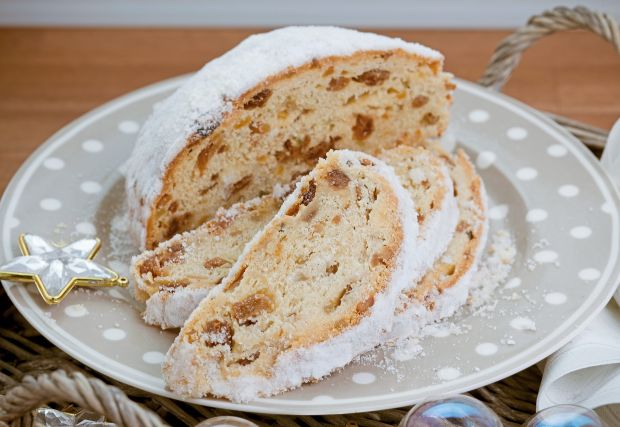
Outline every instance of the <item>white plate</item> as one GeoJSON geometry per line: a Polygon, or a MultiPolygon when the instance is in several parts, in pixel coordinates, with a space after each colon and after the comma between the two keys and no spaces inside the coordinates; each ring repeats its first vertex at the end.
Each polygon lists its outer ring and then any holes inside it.
{"type": "MultiPolygon", "coordinates": [[[[461,392],[489,384],[538,362],[576,335],[610,298],[619,277],[618,248],[620,243],[618,194],[594,157],[569,134],[533,110],[509,98],[459,80],[452,115],[452,129],[458,141],[478,161],[490,198],[492,229],[509,228],[515,237],[518,255],[509,279],[513,288],[497,292],[497,308],[487,317],[467,315],[457,321],[472,328],[469,333],[424,339],[424,355],[409,361],[393,362],[390,370],[359,361],[325,380],[276,397],[243,404],[214,399],[194,400],[200,404],[246,411],[287,414],[324,414],[369,411],[411,404],[432,395],[461,392]],[[536,331],[515,329],[513,319],[523,316],[535,322],[536,331]]],[[[74,121],[43,144],[18,171],[1,199],[0,214],[3,236],[0,259],[9,259],[17,255],[17,234],[26,231],[64,242],[95,232],[103,241],[103,248],[97,260],[125,274],[134,248],[127,246],[122,237],[110,232],[114,216],[123,212],[124,184],[119,168],[131,151],[138,128],[151,111],[153,104],[170,94],[183,81],[185,76],[150,86],[113,101],[74,121]]],[[[174,397],[164,388],[159,363],[175,335],[144,325],[124,290],[73,292],[60,306],[46,307],[31,286],[5,283],[5,289],[18,309],[38,331],[63,350],[99,372],[149,392],[174,397]]]]}

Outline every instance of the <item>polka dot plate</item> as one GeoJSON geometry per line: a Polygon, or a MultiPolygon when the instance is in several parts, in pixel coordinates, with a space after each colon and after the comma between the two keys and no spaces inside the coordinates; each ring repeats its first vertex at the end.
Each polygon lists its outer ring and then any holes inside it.
{"type": "MultiPolygon", "coordinates": [[[[451,334],[441,330],[419,342],[423,351],[415,357],[393,358],[381,351],[354,363],[321,382],[271,398],[241,404],[215,399],[195,400],[198,404],[255,412],[290,414],[322,414],[366,411],[403,406],[432,396],[467,391],[498,380],[540,361],[576,335],[609,300],[619,277],[618,253],[620,242],[618,194],[594,157],[567,132],[523,104],[470,83],[459,80],[452,115],[451,133],[476,162],[488,190],[492,231],[505,227],[513,234],[518,255],[506,282],[494,293],[495,303],[485,316],[463,315],[453,320],[465,333],[451,334]]],[[[34,152],[9,184],[0,204],[2,235],[0,259],[7,260],[18,254],[17,237],[20,232],[31,232],[59,242],[68,242],[83,236],[99,235],[104,246],[96,259],[125,275],[135,248],[128,244],[118,217],[125,210],[122,165],[128,157],[140,126],[157,102],[169,95],[186,77],[155,84],[117,99],[70,123],[34,152]]],[[[33,286],[4,283],[6,292],[26,319],[55,345],[97,371],[148,392],[174,397],[165,389],[159,366],[175,335],[143,324],[127,290],[74,291],[58,306],[45,306],[33,286]]]]}

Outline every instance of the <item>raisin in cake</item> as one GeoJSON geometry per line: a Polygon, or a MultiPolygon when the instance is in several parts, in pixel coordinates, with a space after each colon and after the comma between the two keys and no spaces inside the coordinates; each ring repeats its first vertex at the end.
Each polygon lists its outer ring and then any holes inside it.
{"type": "Polygon", "coordinates": [[[179,234],[167,241],[161,243],[156,249],[144,252],[132,260],[131,274],[134,280],[134,291],[136,300],[147,303],[143,316],[146,323],[160,326],[164,328],[180,327],[198,304],[214,286],[218,285],[226,275],[241,253],[245,245],[265,224],[271,220],[280,207],[285,193],[274,194],[238,203],[227,209],[220,209],[213,219],[194,230],[179,234]]]}
{"type": "Polygon", "coordinates": [[[453,85],[448,74],[442,72],[443,57],[439,53],[421,45],[374,34],[333,27],[288,27],[250,37],[224,55],[210,62],[167,99],[157,105],[139,134],[135,149],[127,164],[126,183],[132,232],[141,246],[148,249],[182,231],[193,229],[212,217],[220,207],[225,207],[269,193],[275,184],[290,183],[294,177],[309,171],[318,159],[331,149],[347,148],[377,154],[380,149],[439,136],[446,127],[453,85]]]}
{"type": "MultiPolygon", "coordinates": [[[[282,199],[282,188],[277,193],[235,205],[228,210],[220,210],[214,219],[194,230],[176,236],[160,245],[154,250],[145,252],[133,260],[131,269],[138,301],[146,301],[146,309],[143,316],[146,322],[166,328],[182,326],[191,312],[208,292],[223,279],[240,254],[245,244],[278,212],[282,199]]],[[[379,158],[393,167],[402,185],[410,194],[415,204],[419,227],[417,247],[428,255],[417,259],[419,270],[426,270],[443,253],[455,230],[458,213],[449,170],[444,161],[432,151],[419,147],[401,146],[381,152],[379,158]]]]}
{"type": "Polygon", "coordinates": [[[330,152],[309,175],[303,177],[292,194],[287,197],[277,214],[248,244],[222,284],[213,289],[190,316],[168,353],[163,366],[164,379],[171,390],[181,395],[197,397],[209,394],[237,401],[245,401],[295,388],[306,382],[319,379],[350,362],[355,356],[371,349],[380,343],[386,330],[390,329],[398,296],[417,272],[413,270],[411,260],[425,254],[416,254],[417,223],[413,203],[391,168],[376,158],[357,152],[340,150],[330,152]]]}
{"type": "Polygon", "coordinates": [[[486,196],[483,183],[465,152],[458,149],[454,157],[447,156],[437,145],[432,148],[437,151],[450,166],[459,213],[458,224],[453,238],[443,255],[416,285],[404,291],[396,311],[395,325],[390,334],[392,339],[401,340],[418,334],[421,328],[430,323],[452,315],[466,303],[472,283],[472,279],[479,263],[487,239],[488,227],[488,219],[486,209],[486,196]]]}

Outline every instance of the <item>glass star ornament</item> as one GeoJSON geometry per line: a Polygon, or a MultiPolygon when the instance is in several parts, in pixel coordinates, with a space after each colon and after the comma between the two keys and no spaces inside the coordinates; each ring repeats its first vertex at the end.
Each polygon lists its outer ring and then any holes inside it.
{"type": "Polygon", "coordinates": [[[58,304],[71,290],[75,286],[100,286],[105,287],[118,286],[127,287],[127,279],[120,276],[115,272],[92,261],[100,247],[100,240],[96,238],[78,240],[64,247],[57,247],[39,236],[31,234],[21,234],[19,238],[19,247],[23,255],[0,267],[0,280],[19,282],[35,283],[38,290],[47,304],[58,304]]]}

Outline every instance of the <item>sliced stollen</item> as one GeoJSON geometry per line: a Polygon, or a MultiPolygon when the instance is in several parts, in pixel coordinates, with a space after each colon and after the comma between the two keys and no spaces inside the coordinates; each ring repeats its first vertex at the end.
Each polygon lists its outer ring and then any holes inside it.
{"type": "Polygon", "coordinates": [[[458,224],[453,238],[443,255],[416,285],[403,292],[397,308],[394,326],[390,334],[391,340],[401,340],[417,335],[424,326],[450,316],[466,303],[475,273],[486,243],[488,231],[488,223],[486,195],[483,183],[465,152],[459,148],[453,158],[442,152],[440,147],[433,147],[450,167],[459,213],[458,224]]]}
{"type": "MultiPolygon", "coordinates": [[[[244,246],[277,212],[280,207],[283,195],[281,190],[273,195],[265,196],[250,202],[237,204],[228,210],[220,210],[214,219],[194,230],[174,237],[170,240],[160,244],[155,250],[145,252],[133,260],[131,269],[136,291],[136,298],[140,301],[146,301],[145,322],[165,328],[181,327],[191,312],[208,292],[223,279],[242,251],[244,246]]],[[[432,151],[419,147],[402,146],[380,152],[379,158],[393,167],[401,183],[411,196],[415,205],[419,224],[418,253],[424,254],[413,261],[419,271],[428,269],[443,252],[452,238],[458,217],[458,212],[449,170],[444,161],[432,151]]]]}
{"type": "Polygon", "coordinates": [[[412,271],[412,261],[415,257],[418,228],[412,199],[399,182],[392,169],[376,158],[357,152],[342,150],[330,152],[309,175],[303,177],[292,194],[287,197],[277,214],[248,244],[222,284],[213,289],[190,316],[168,353],[163,365],[163,376],[169,388],[178,394],[194,397],[213,395],[237,401],[246,401],[275,394],[321,378],[379,344],[391,326],[398,296],[417,272],[412,271]]]}
{"type": "Polygon", "coordinates": [[[231,208],[219,210],[213,219],[194,230],[180,234],[161,244],[154,250],[144,252],[132,260],[131,270],[136,300],[147,303],[143,317],[146,323],[160,326],[165,329],[181,327],[191,313],[212,288],[222,281],[243,250],[246,243],[274,217],[281,205],[284,197],[288,191],[284,190],[248,201],[235,204],[231,208]]]}
{"type": "Polygon", "coordinates": [[[212,217],[217,209],[269,193],[275,184],[290,183],[294,176],[307,173],[329,149],[347,148],[377,154],[380,149],[439,136],[447,126],[451,93],[454,87],[449,74],[442,72],[443,57],[437,52],[417,44],[374,34],[333,27],[288,27],[248,38],[231,51],[207,64],[172,95],[157,106],[141,130],[133,153],[128,162],[126,183],[131,229],[139,244],[148,249],[180,232],[193,229],[212,217]]]}
{"type": "MultiPolygon", "coordinates": [[[[401,146],[381,152],[379,158],[392,166],[405,189],[409,192],[415,204],[419,228],[417,247],[420,254],[424,254],[413,260],[415,271],[426,272],[444,252],[452,239],[456,228],[459,215],[453,184],[449,169],[444,160],[434,152],[422,147],[401,146]]],[[[412,277],[409,289],[416,286],[416,277],[412,277]]]]}

